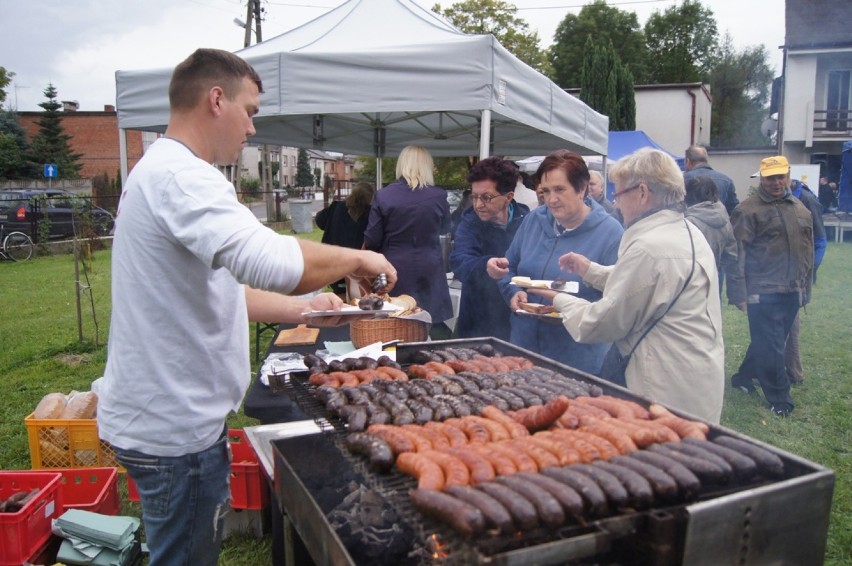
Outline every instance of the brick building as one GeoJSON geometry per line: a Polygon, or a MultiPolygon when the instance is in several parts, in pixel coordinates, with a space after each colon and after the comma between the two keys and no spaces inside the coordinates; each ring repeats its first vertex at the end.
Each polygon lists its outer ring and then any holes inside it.
{"type": "MultiPolygon", "coordinates": [[[[80,177],[87,179],[106,173],[111,181],[115,180],[120,170],[120,156],[117,113],[114,106],[106,105],[103,111],[78,111],[76,103],[64,102],[64,110],[61,114],[63,127],[66,134],[71,136],[70,145],[73,151],[82,155],[80,177]]],[[[132,168],[140,159],[144,151],[143,132],[135,130],[127,130],[128,168],[132,168]]],[[[43,112],[19,112],[19,123],[26,132],[27,139],[31,140],[38,132],[37,121],[43,116],[43,112]]]]}

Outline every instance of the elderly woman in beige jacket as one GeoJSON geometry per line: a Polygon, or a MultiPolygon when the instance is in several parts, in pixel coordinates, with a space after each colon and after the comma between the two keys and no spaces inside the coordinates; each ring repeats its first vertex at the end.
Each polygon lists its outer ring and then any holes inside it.
{"type": "Polygon", "coordinates": [[[575,340],[588,343],[613,342],[624,356],[636,347],[625,372],[627,387],[637,394],[713,423],[720,421],[724,388],[724,352],[721,311],[715,257],[702,233],[693,225],[685,221],[683,212],[684,186],[683,176],[673,159],[663,152],[645,148],[625,157],[613,166],[609,175],[615,186],[614,201],[624,217],[626,229],[619,248],[617,263],[612,266],[601,266],[578,254],[569,253],[559,258],[561,269],[582,275],[584,283],[603,291],[602,300],[592,303],[568,294],[544,290],[531,291],[551,298],[562,317],[563,324],[575,340]],[[640,340],[646,329],[653,324],[651,330],[640,340]]]}

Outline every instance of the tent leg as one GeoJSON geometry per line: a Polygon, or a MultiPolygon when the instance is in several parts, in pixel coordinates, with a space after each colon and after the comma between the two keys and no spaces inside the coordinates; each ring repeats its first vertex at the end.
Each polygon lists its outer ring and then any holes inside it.
{"type": "Polygon", "coordinates": [[[479,156],[481,160],[489,157],[490,138],[491,126],[491,113],[490,108],[482,111],[480,141],[479,156]]]}
{"type": "Polygon", "coordinates": [[[121,186],[125,187],[128,174],[127,140],[126,135],[126,129],[121,128],[119,131],[120,164],[121,186]]]}

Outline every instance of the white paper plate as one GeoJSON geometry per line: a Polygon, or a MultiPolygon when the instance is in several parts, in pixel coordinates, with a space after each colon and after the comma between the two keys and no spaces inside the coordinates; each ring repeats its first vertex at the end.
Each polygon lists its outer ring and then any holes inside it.
{"type": "Polygon", "coordinates": [[[509,282],[513,285],[523,288],[539,288],[572,294],[579,292],[579,283],[576,281],[567,281],[562,289],[552,289],[550,286],[553,280],[532,280],[528,283],[523,283],[509,282]]]}
{"type": "Polygon", "coordinates": [[[347,305],[338,310],[309,311],[303,315],[307,318],[337,316],[368,316],[373,315],[375,318],[388,316],[391,312],[402,310],[402,307],[385,302],[381,310],[363,310],[356,306],[347,305]]]}

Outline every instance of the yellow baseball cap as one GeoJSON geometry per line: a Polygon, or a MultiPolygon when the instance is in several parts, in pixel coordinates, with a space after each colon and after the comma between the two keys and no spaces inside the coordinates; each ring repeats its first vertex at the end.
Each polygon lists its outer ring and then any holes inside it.
{"type": "Polygon", "coordinates": [[[760,164],[759,172],[761,177],[767,177],[777,175],[787,175],[790,171],[790,167],[787,158],[783,156],[774,156],[763,159],[760,164]]]}

